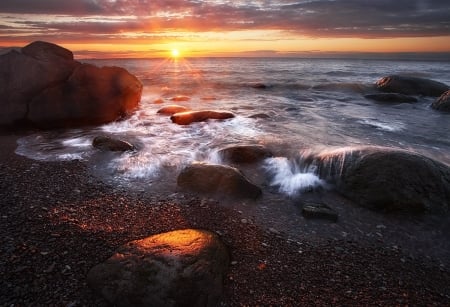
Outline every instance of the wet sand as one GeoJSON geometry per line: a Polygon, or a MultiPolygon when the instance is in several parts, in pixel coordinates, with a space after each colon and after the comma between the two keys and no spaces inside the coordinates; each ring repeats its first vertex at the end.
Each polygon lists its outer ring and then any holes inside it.
{"type": "MultiPolygon", "coordinates": [[[[0,306],[106,306],[107,302],[86,286],[86,275],[90,268],[110,257],[117,247],[129,241],[171,230],[187,228],[201,228],[217,232],[228,247],[232,257],[232,264],[224,282],[225,290],[223,300],[225,306],[275,305],[280,306],[317,305],[429,305],[446,306],[450,300],[450,268],[432,257],[414,257],[400,247],[394,247],[383,240],[321,237],[298,234],[294,239],[282,230],[264,227],[255,219],[238,210],[238,206],[222,205],[213,200],[180,193],[162,195],[127,191],[105,184],[92,174],[85,163],[77,161],[65,162],[37,162],[14,154],[18,135],[3,133],[0,137],[0,255],[0,306]]],[[[332,227],[330,223],[320,223],[321,227],[332,227]]]]}

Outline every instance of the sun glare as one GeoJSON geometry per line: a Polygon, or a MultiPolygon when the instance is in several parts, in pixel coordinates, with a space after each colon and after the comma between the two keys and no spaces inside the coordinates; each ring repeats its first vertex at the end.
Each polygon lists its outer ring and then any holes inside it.
{"type": "Polygon", "coordinates": [[[172,49],[171,52],[171,57],[176,58],[178,58],[180,55],[180,53],[178,49],[172,49]]]}

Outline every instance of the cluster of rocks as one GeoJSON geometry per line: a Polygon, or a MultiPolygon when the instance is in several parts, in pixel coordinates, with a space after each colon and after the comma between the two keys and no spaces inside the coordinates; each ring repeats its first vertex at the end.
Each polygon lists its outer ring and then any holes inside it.
{"type": "Polygon", "coordinates": [[[450,87],[446,84],[429,79],[409,76],[397,75],[391,75],[382,78],[375,83],[376,89],[383,93],[374,93],[364,95],[368,99],[383,103],[413,103],[419,101],[417,96],[422,96],[439,97],[432,103],[431,107],[437,110],[448,112],[450,111],[450,87]]]}
{"type": "Polygon", "coordinates": [[[113,121],[126,116],[136,109],[140,100],[143,86],[137,78],[122,68],[116,67],[99,67],[89,64],[83,64],[75,60],[71,51],[48,42],[36,41],[18,50],[13,50],[0,56],[0,91],[1,101],[0,126],[35,126],[43,128],[66,127],[71,127],[87,125],[95,125],[113,121]]]}

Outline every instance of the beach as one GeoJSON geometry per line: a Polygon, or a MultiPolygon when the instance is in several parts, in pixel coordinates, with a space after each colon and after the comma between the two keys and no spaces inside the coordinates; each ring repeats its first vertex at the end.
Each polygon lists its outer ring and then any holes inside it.
{"type": "MultiPolygon", "coordinates": [[[[2,277],[0,289],[0,306],[106,306],[107,302],[89,289],[86,283],[86,275],[92,267],[110,257],[118,247],[129,241],[172,230],[189,228],[206,229],[217,233],[229,249],[231,256],[231,265],[224,281],[223,306],[281,305],[286,306],[311,305],[426,305],[446,306],[450,296],[450,280],[449,267],[431,257],[412,256],[401,247],[388,244],[382,239],[334,239],[299,235],[295,240],[280,230],[264,227],[232,206],[226,206],[212,199],[181,193],[154,195],[123,189],[105,183],[93,176],[85,162],[79,161],[38,162],[13,153],[22,134],[2,133],[0,150],[1,250],[0,273],[2,277]]],[[[329,227],[331,223],[323,223],[321,227],[329,227]]]]}

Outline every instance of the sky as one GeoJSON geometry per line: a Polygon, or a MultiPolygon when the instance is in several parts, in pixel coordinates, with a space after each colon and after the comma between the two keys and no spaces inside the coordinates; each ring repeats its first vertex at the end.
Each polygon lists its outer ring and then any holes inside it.
{"type": "Polygon", "coordinates": [[[37,40],[53,42],[72,50],[77,58],[138,57],[164,57],[170,55],[171,50],[178,49],[181,55],[186,57],[205,56],[295,56],[354,53],[439,53],[450,54],[450,0],[296,0],[205,1],[193,0],[183,1],[171,0],[0,0],[0,48],[22,46],[37,40]]]}

